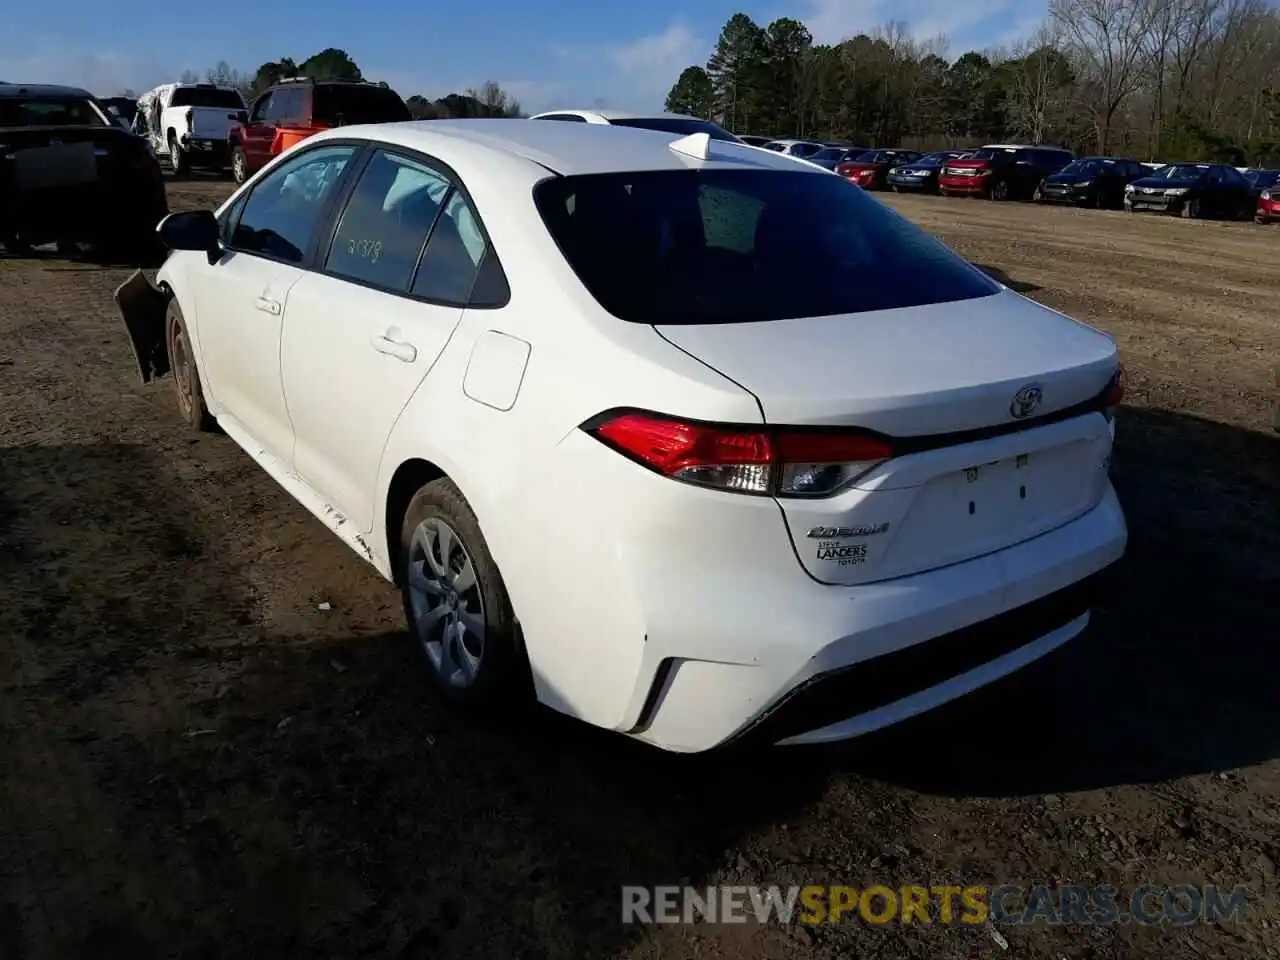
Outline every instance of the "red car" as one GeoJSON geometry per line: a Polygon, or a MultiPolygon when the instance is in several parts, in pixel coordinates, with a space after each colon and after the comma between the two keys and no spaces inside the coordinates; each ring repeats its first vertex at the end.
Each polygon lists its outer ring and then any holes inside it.
{"type": "Polygon", "coordinates": [[[886,188],[889,170],[896,165],[913,162],[922,156],[920,152],[892,149],[877,149],[866,151],[849,160],[840,163],[834,168],[837,174],[868,190],[881,190],[886,188]]]}
{"type": "Polygon", "coordinates": [[[1075,158],[1070,151],[1060,148],[1036,145],[996,144],[973,150],[966,159],[947,162],[939,178],[939,190],[945,196],[977,196],[995,200],[1018,199],[1030,200],[1036,196],[1041,181],[1063,169],[1075,158]]]}
{"type": "Polygon", "coordinates": [[[384,83],[293,78],[275,84],[258,97],[246,122],[231,129],[229,136],[234,181],[241,183],[285,150],[319,131],[345,125],[405,121],[413,119],[402,97],[384,83]]]}
{"type": "Polygon", "coordinates": [[[1246,175],[1257,195],[1254,218],[1256,223],[1265,224],[1280,221],[1280,170],[1256,170],[1246,175]]]}

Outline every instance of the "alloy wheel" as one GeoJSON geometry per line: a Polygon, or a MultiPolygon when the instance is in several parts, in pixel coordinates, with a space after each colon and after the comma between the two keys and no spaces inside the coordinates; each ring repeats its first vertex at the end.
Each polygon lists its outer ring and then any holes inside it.
{"type": "Polygon", "coordinates": [[[486,618],[472,557],[456,531],[440,517],[428,517],[414,531],[408,552],[407,586],[416,637],[431,666],[441,681],[452,687],[465,688],[475,683],[484,655],[486,618]]]}

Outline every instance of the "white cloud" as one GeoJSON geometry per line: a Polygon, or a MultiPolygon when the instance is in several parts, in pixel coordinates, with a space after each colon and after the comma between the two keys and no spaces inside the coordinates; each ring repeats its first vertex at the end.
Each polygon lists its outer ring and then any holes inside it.
{"type": "Polygon", "coordinates": [[[563,84],[563,88],[577,95],[579,99],[561,106],[655,110],[661,109],[667,93],[685,67],[705,62],[709,47],[683,23],[675,21],[659,32],[645,35],[624,43],[552,48],[553,55],[573,68],[577,82],[563,84]]]}
{"type": "Polygon", "coordinates": [[[868,32],[892,20],[904,21],[915,38],[922,40],[942,34],[953,40],[952,52],[957,55],[973,47],[983,48],[1008,43],[1031,31],[1045,17],[1045,7],[1040,0],[998,0],[990,4],[968,4],[947,0],[807,0],[807,8],[800,18],[807,24],[817,43],[835,43],[859,32],[868,32]],[[996,32],[976,32],[981,26],[989,26],[993,19],[1004,21],[1008,25],[996,32]]]}

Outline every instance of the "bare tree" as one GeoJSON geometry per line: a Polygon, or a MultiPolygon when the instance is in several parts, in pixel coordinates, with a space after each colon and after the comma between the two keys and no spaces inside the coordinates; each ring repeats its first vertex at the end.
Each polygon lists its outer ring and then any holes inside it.
{"type": "Polygon", "coordinates": [[[1015,45],[1005,64],[1006,86],[1006,123],[1017,136],[1038,144],[1045,141],[1067,101],[1072,77],[1070,65],[1062,52],[1063,40],[1060,24],[1051,19],[1024,40],[1015,45]]]}
{"type": "Polygon", "coordinates": [[[1138,86],[1145,39],[1144,7],[1133,0],[1051,0],[1049,7],[1050,17],[1060,28],[1089,88],[1084,101],[1094,126],[1100,152],[1106,153],[1110,147],[1113,121],[1119,109],[1138,86]]]}

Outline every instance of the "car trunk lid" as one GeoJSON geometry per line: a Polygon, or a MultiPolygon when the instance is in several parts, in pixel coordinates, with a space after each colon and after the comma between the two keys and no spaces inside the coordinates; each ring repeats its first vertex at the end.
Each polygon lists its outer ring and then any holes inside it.
{"type": "Polygon", "coordinates": [[[1117,366],[1115,343],[1101,333],[1006,290],[986,298],[862,314],[755,323],[657,327],[661,336],[754,393],[768,424],[825,428],[854,428],[888,438],[895,454],[833,497],[779,499],[800,562],[818,581],[851,584],[906,575],[978,556],[1033,537],[1079,516],[1097,503],[1104,494],[1111,434],[1100,408],[1117,366]]]}

